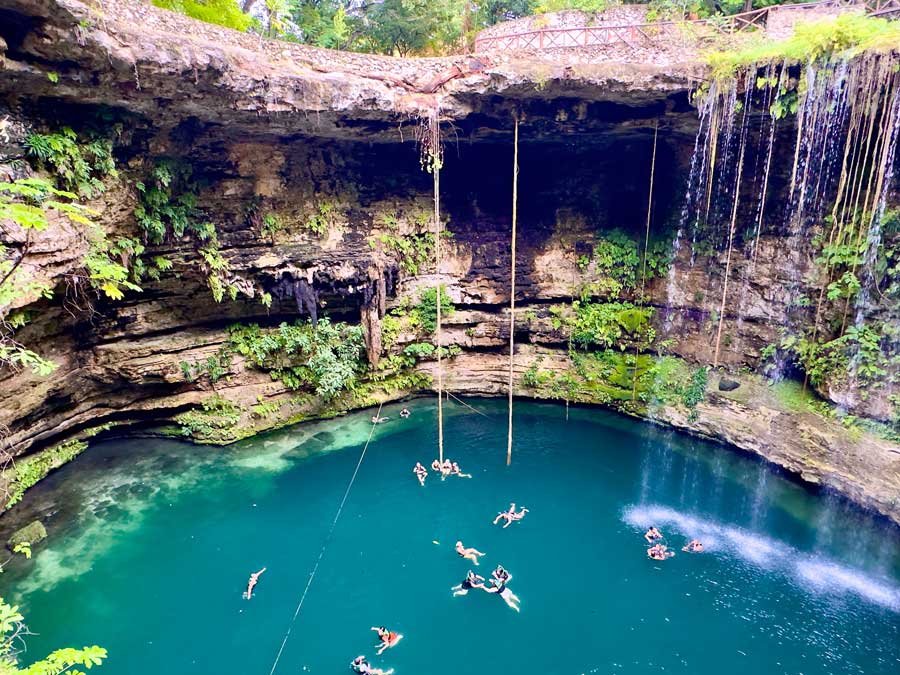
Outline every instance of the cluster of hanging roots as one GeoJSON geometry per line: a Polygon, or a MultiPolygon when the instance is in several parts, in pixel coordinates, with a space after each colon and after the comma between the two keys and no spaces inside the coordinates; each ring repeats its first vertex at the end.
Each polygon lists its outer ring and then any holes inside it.
{"type": "MultiPolygon", "coordinates": [[[[754,239],[742,241],[749,264],[744,284],[752,278],[758,255],[760,235],[766,230],[785,232],[796,278],[788,280],[789,291],[796,293],[803,282],[803,255],[816,255],[809,245],[815,234],[823,251],[849,250],[845,265],[828,265],[816,304],[812,342],[819,338],[828,285],[845,272],[860,276],[860,290],[855,296],[858,322],[862,320],[875,281],[874,264],[881,241],[880,225],[893,171],[900,118],[900,56],[896,53],[865,53],[855,57],[793,66],[785,62],[749,67],[728,81],[710,83],[708,91],[698,93],[700,121],[679,237],[688,234],[714,241],[718,250],[725,250],[725,269],[719,306],[713,363],[717,366],[727,306],[741,308],[740,303],[728,302],[738,224],[751,221],[754,239]],[[773,199],[770,181],[773,153],[781,143],[792,143],[793,159],[789,180],[779,199],[773,199]]],[[[839,336],[848,328],[852,293],[844,294],[839,336]]]]}

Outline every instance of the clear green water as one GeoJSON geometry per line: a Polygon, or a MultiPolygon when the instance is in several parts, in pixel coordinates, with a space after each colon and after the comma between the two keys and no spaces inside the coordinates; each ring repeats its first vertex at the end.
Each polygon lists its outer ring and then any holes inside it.
{"type": "MultiPolygon", "coordinates": [[[[446,425],[447,453],[475,476],[472,480],[430,478],[422,489],[410,471],[415,461],[433,459],[436,433],[433,401],[412,404],[413,415],[379,426],[276,673],[346,673],[350,659],[363,652],[376,664],[412,675],[536,673],[900,673],[900,549],[898,531],[833,499],[815,496],[757,462],[733,452],[597,411],[576,410],[567,422],[562,406],[519,404],[513,467],[505,467],[505,409],[500,402],[475,401],[487,419],[451,405],[446,425]],[[480,572],[502,562],[515,576],[509,587],[522,598],[518,615],[497,598],[477,591],[454,599],[449,592],[470,566],[452,552],[457,538],[487,553],[480,572]],[[688,536],[703,538],[709,552],[656,563],[647,559],[641,532],[652,521],[678,549],[688,536]],[[374,658],[372,625],[385,624],[407,636],[396,648],[374,658]],[[503,531],[490,522],[511,500],[532,509],[524,521],[503,531]]],[[[22,505],[19,518],[52,512],[53,538],[31,561],[0,577],[3,595],[22,604],[36,636],[28,643],[34,656],[60,645],[101,644],[110,650],[105,675],[268,674],[369,429],[367,412],[340,420],[299,427],[220,450],[158,440],[113,441],[98,446],[55,475],[22,505]],[[267,566],[253,601],[240,598],[249,572],[267,566]]]]}

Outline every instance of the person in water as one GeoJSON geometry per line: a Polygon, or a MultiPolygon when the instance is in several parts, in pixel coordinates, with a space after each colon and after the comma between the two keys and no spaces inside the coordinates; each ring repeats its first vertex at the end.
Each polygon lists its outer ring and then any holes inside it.
{"type": "Polygon", "coordinates": [[[478,557],[486,554],[474,548],[466,548],[461,541],[457,541],[455,545],[455,549],[459,556],[471,561],[477,566],[479,564],[478,557]]]}
{"type": "Polygon", "coordinates": [[[518,612],[520,611],[519,602],[520,604],[520,599],[507,587],[506,582],[499,582],[492,578],[491,582],[491,586],[485,586],[482,588],[486,593],[497,594],[505,601],[508,606],[518,612]]]}
{"type": "Polygon", "coordinates": [[[647,550],[647,554],[652,560],[663,561],[675,555],[675,553],[671,551],[664,545],[660,544],[656,544],[647,550]]]}
{"type": "Polygon", "coordinates": [[[410,411],[406,408],[405,408],[401,410],[400,415],[403,418],[408,418],[410,415],[410,411]]]}
{"type": "Polygon", "coordinates": [[[244,592],[243,597],[248,600],[251,599],[253,590],[257,584],[260,576],[266,571],[265,567],[257,572],[251,574],[249,578],[248,583],[247,590],[244,592]]]}
{"type": "Polygon", "coordinates": [[[696,539],[691,539],[682,549],[682,551],[687,552],[702,552],[704,548],[702,543],[696,539]]]}
{"type": "Polygon", "coordinates": [[[473,476],[470,474],[466,474],[462,473],[459,466],[457,462],[452,462],[451,467],[451,474],[460,477],[466,478],[470,478],[473,476]]]}
{"type": "Polygon", "coordinates": [[[469,590],[477,588],[484,589],[485,587],[484,583],[485,579],[479,575],[470,570],[467,573],[466,579],[456,586],[452,587],[453,595],[454,597],[467,594],[469,590]]]}
{"type": "Polygon", "coordinates": [[[417,462],[413,470],[420,483],[421,486],[424,486],[427,475],[427,469],[419,462],[417,462]]]}
{"type": "Polygon", "coordinates": [[[393,631],[389,631],[383,626],[379,627],[372,627],[371,630],[376,631],[381,642],[378,646],[377,655],[381,655],[387,648],[393,647],[404,637],[400,634],[393,631]]]}
{"type": "Polygon", "coordinates": [[[498,583],[506,584],[511,580],[512,576],[502,565],[498,565],[496,569],[492,573],[492,578],[498,583]]]}
{"type": "Polygon", "coordinates": [[[373,416],[372,415],[371,422],[374,424],[378,424],[383,423],[389,420],[391,418],[387,417],[380,417],[377,415],[373,416]]]}
{"type": "Polygon", "coordinates": [[[363,675],[392,675],[394,669],[392,668],[386,671],[382,669],[372,667],[366,660],[364,655],[360,655],[351,662],[351,669],[356,673],[363,675]]]}
{"type": "Polygon", "coordinates": [[[647,531],[644,536],[648,543],[652,543],[657,540],[662,539],[663,535],[656,527],[650,527],[647,531]]]}
{"type": "Polygon", "coordinates": [[[515,503],[511,503],[509,508],[507,511],[498,513],[497,517],[494,519],[493,524],[498,524],[500,520],[505,520],[504,529],[508,527],[513,522],[523,519],[528,510],[526,507],[517,512],[515,503]]]}

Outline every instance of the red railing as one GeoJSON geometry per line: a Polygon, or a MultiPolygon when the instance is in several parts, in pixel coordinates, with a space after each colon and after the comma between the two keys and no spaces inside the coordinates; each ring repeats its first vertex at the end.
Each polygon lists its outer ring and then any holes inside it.
{"type": "Polygon", "coordinates": [[[474,51],[573,48],[619,44],[635,47],[635,42],[652,43],[675,33],[684,23],[706,25],[720,32],[732,33],[761,28],[766,25],[770,10],[796,9],[801,10],[826,6],[850,6],[864,5],[867,12],[874,16],[887,16],[900,12],[900,0],[867,0],[860,2],[849,0],[822,0],[818,1],[769,7],[729,16],[680,22],[664,21],[641,24],[538,29],[505,35],[500,35],[476,38],[474,51]]]}

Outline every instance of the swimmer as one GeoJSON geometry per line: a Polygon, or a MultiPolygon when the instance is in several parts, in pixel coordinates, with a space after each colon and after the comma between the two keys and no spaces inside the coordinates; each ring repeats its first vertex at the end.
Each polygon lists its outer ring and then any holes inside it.
{"type": "Polygon", "coordinates": [[[419,462],[417,462],[413,470],[420,483],[421,486],[424,486],[427,475],[427,471],[425,467],[419,462]]]}
{"type": "Polygon", "coordinates": [[[466,478],[470,478],[473,476],[470,474],[465,474],[461,472],[459,465],[455,461],[451,465],[451,474],[460,477],[466,478]]]}
{"type": "Polygon", "coordinates": [[[451,588],[454,597],[467,594],[469,590],[477,588],[484,589],[485,587],[484,583],[485,579],[470,570],[467,573],[466,579],[458,585],[451,588]]]}
{"type": "Polygon", "coordinates": [[[501,565],[498,565],[496,569],[492,573],[492,577],[496,582],[504,584],[508,583],[512,577],[510,573],[501,565]]]}
{"type": "Polygon", "coordinates": [[[255,573],[251,573],[248,583],[247,590],[244,592],[243,597],[248,600],[252,598],[252,592],[254,588],[257,585],[260,575],[266,571],[265,567],[255,573]]]}
{"type": "Polygon", "coordinates": [[[376,415],[377,416],[372,416],[371,421],[374,424],[378,424],[383,423],[389,420],[391,418],[387,417],[380,417],[376,415]]]}
{"type": "Polygon", "coordinates": [[[443,476],[452,475],[452,463],[449,459],[445,459],[440,469],[443,476]]]}
{"type": "Polygon", "coordinates": [[[650,543],[657,540],[662,539],[663,535],[656,527],[650,527],[647,531],[643,537],[650,543]]]}
{"type": "Polygon", "coordinates": [[[509,508],[507,511],[498,513],[497,517],[494,519],[493,524],[498,524],[500,520],[505,520],[504,529],[508,527],[513,522],[523,519],[528,510],[526,507],[517,512],[515,503],[511,503],[509,508]]]}
{"type": "Polygon", "coordinates": [[[461,541],[456,541],[455,548],[456,552],[462,557],[473,562],[475,565],[479,565],[478,556],[483,556],[486,554],[474,548],[466,548],[461,541]]]}
{"type": "Polygon", "coordinates": [[[674,557],[675,553],[671,551],[664,545],[660,544],[657,544],[647,550],[647,554],[652,560],[663,561],[671,557],[674,557]]]}
{"type": "Polygon", "coordinates": [[[372,667],[366,660],[364,656],[360,655],[351,662],[350,666],[353,671],[361,675],[392,675],[394,669],[392,668],[386,671],[382,669],[372,667]]]}
{"type": "Polygon", "coordinates": [[[404,636],[394,631],[389,631],[383,626],[381,627],[372,627],[371,630],[376,631],[381,642],[377,651],[377,655],[381,655],[386,649],[395,646],[404,636]]]}
{"type": "Polygon", "coordinates": [[[410,416],[410,412],[407,408],[403,408],[400,413],[400,417],[404,418],[408,418],[410,416]]]}
{"type": "Polygon", "coordinates": [[[700,541],[696,539],[692,539],[688,544],[683,547],[681,551],[688,552],[702,552],[704,549],[703,545],[700,541]]]}
{"type": "Polygon", "coordinates": [[[439,472],[441,471],[441,464],[439,460],[435,459],[432,463],[430,468],[434,471],[439,472]]]}
{"type": "Polygon", "coordinates": [[[505,601],[508,606],[517,612],[521,611],[519,606],[520,600],[507,586],[505,582],[497,582],[492,580],[490,588],[486,586],[482,589],[486,592],[499,595],[505,601]]]}

